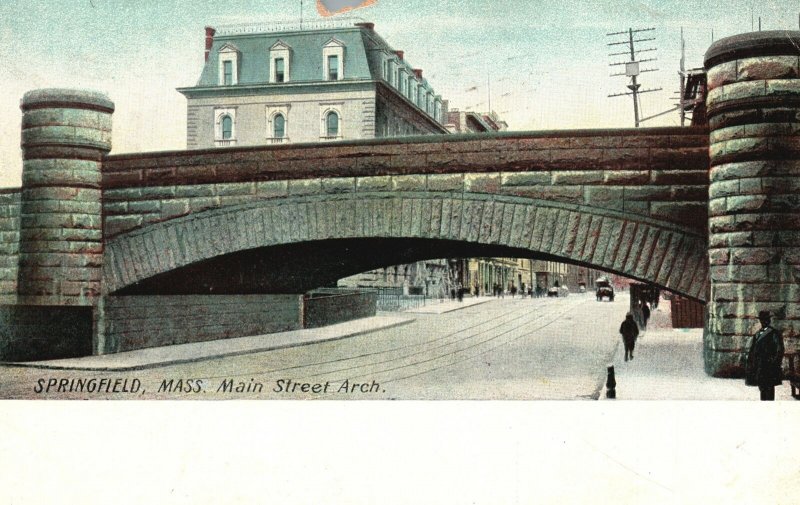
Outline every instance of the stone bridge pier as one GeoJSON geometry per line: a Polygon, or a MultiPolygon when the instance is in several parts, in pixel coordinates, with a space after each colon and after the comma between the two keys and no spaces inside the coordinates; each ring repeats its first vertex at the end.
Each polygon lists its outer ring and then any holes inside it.
{"type": "Polygon", "coordinates": [[[43,89],[27,92],[21,101],[23,166],[21,191],[17,195],[18,206],[9,206],[18,216],[17,277],[15,303],[0,306],[0,358],[14,360],[57,358],[91,354],[94,329],[94,307],[99,299],[103,251],[101,165],[104,156],[110,151],[113,104],[105,95],[96,92],[59,89],[43,89]]]}
{"type": "Polygon", "coordinates": [[[773,325],[782,330],[788,350],[795,348],[800,334],[800,31],[771,31],[744,34],[720,40],[711,46],[705,55],[708,83],[707,105],[710,127],[709,245],[711,287],[704,344],[706,372],[720,377],[741,376],[744,359],[754,332],[760,327],[756,316],[761,309],[773,312],[773,325]]]}

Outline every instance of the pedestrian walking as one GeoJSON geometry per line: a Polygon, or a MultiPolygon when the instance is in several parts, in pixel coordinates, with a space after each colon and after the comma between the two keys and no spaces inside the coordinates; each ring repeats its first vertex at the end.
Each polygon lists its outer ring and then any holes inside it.
{"type": "Polygon", "coordinates": [[[643,329],[646,329],[650,317],[651,311],[646,302],[642,302],[642,308],[641,306],[643,321],[643,329]]]}
{"type": "Polygon", "coordinates": [[[746,362],[745,383],[750,386],[758,386],[760,393],[760,401],[774,401],[775,395],[775,386],[781,384],[783,379],[782,366],[784,351],[783,339],[781,333],[771,326],[771,313],[765,309],[759,312],[758,317],[762,327],[754,336],[748,354],[746,362]]]}
{"type": "Polygon", "coordinates": [[[622,336],[625,350],[625,359],[626,363],[629,359],[633,360],[633,353],[635,345],[635,342],[639,334],[639,329],[632,313],[628,312],[625,319],[622,323],[619,331],[622,336]]]}
{"type": "Polygon", "coordinates": [[[513,284],[512,283],[510,290],[513,299],[514,297],[515,299],[516,292],[517,294],[517,289],[515,285],[513,284]]]}

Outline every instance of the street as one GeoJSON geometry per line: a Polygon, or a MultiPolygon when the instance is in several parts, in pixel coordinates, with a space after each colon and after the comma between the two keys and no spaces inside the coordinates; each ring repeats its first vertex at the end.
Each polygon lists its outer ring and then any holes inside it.
{"type": "Polygon", "coordinates": [[[91,371],[4,367],[0,372],[0,395],[6,398],[93,399],[385,399],[596,399],[605,381],[605,371],[618,342],[618,327],[628,305],[626,296],[614,302],[597,302],[592,294],[574,294],[566,298],[503,298],[441,314],[414,314],[416,320],[411,324],[338,340],[276,350],[133,371],[91,371]]]}

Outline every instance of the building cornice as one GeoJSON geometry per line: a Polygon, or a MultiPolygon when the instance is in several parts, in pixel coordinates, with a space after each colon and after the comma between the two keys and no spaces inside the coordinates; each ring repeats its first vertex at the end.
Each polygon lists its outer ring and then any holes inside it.
{"type": "Polygon", "coordinates": [[[193,98],[219,96],[244,96],[256,93],[263,94],[274,94],[321,91],[329,91],[333,89],[348,90],[357,90],[368,89],[373,86],[376,81],[371,79],[361,79],[349,80],[345,79],[337,81],[293,81],[282,83],[264,83],[242,84],[230,86],[198,86],[177,88],[176,90],[188,98],[193,98]]]}

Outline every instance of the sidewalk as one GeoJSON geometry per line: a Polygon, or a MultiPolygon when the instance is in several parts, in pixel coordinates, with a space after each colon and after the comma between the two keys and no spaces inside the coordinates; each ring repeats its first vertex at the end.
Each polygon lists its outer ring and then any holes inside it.
{"type": "Polygon", "coordinates": [[[399,314],[382,314],[377,316],[345,322],[324,327],[253,336],[150,348],[105,355],[34,362],[14,363],[2,363],[0,366],[12,366],[49,369],[105,371],[127,371],[144,369],[266,351],[340,339],[408,324],[414,321],[414,316],[399,314]]]}
{"type": "MultiPolygon", "coordinates": [[[[669,323],[669,302],[663,300],[658,311],[653,311],[648,329],[636,342],[633,361],[624,362],[624,348],[620,342],[613,361],[615,372],[617,400],[759,400],[759,388],[746,386],[743,379],[722,379],[709,376],[704,372],[703,357],[702,329],[672,329],[669,323]]],[[[794,400],[791,396],[788,381],[784,381],[783,386],[776,386],[775,394],[776,400],[794,400]]],[[[598,399],[605,400],[605,380],[598,399]]]]}

